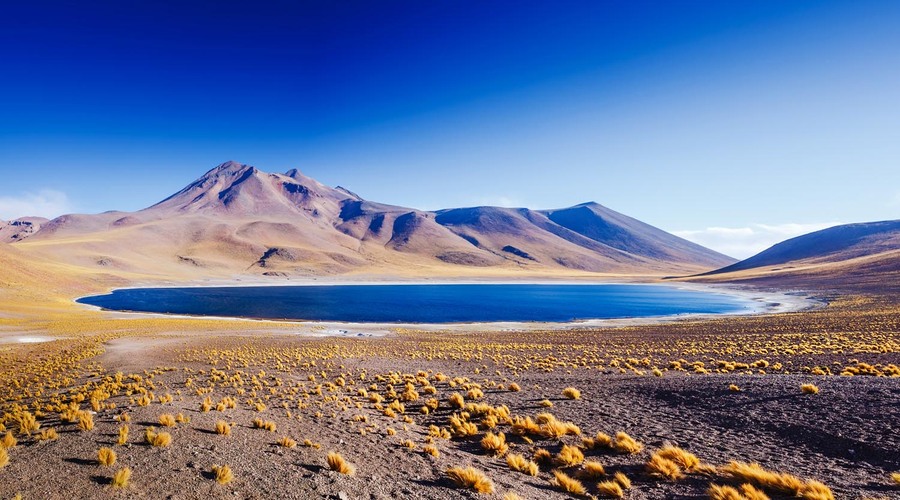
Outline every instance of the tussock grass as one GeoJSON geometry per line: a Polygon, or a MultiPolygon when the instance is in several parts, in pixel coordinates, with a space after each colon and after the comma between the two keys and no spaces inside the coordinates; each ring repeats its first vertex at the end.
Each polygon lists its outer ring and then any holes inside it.
{"type": "Polygon", "coordinates": [[[109,467],[115,464],[117,457],[116,453],[112,449],[105,447],[101,447],[98,452],[98,460],[99,464],[105,466],[109,467]]]}
{"type": "Polygon", "coordinates": [[[132,469],[125,467],[115,472],[111,480],[111,487],[115,489],[124,489],[129,486],[132,473],[132,469]]]}
{"type": "Polygon", "coordinates": [[[176,419],[174,415],[168,414],[163,414],[158,417],[159,424],[165,427],[176,427],[176,419]]]}
{"type": "Polygon", "coordinates": [[[423,447],[423,452],[431,456],[436,458],[440,456],[440,453],[438,447],[433,444],[428,444],[423,447]]]}
{"type": "Polygon", "coordinates": [[[229,436],[231,433],[232,428],[230,424],[223,420],[218,420],[215,425],[215,433],[220,435],[229,436]]]}
{"type": "Polygon", "coordinates": [[[785,473],[770,471],[755,463],[749,463],[733,461],[720,469],[722,474],[737,481],[749,483],[765,490],[797,496],[806,500],[833,500],[833,494],[827,486],[816,480],[805,481],[795,476],[785,473]]]}
{"type": "Polygon", "coordinates": [[[657,453],[654,453],[646,464],[646,470],[650,475],[671,480],[677,480],[683,478],[684,476],[678,464],[671,460],[664,457],[657,453]]]}
{"type": "Polygon", "coordinates": [[[472,467],[452,467],[445,472],[457,487],[469,489],[482,494],[492,494],[494,491],[494,484],[484,473],[472,467]]]}
{"type": "Polygon", "coordinates": [[[529,460],[520,454],[510,454],[505,458],[510,469],[531,476],[537,476],[539,471],[539,467],[537,463],[529,460]]]}
{"type": "Polygon", "coordinates": [[[654,454],[671,461],[675,463],[680,467],[688,471],[695,469],[701,462],[697,456],[681,448],[667,444],[655,452],[654,454]]]}
{"type": "Polygon", "coordinates": [[[327,463],[330,469],[339,473],[346,475],[355,475],[355,466],[342,457],[338,452],[328,452],[326,459],[327,463]]]}
{"type": "Polygon", "coordinates": [[[117,445],[122,446],[126,444],[128,440],[129,434],[129,429],[128,425],[123,425],[118,429],[117,445]]]}
{"type": "Polygon", "coordinates": [[[565,467],[572,467],[581,464],[584,460],[584,454],[577,446],[564,445],[558,454],[555,460],[558,465],[565,467]]]}
{"type": "Polygon", "coordinates": [[[554,470],[552,473],[554,477],[550,481],[553,486],[562,491],[577,496],[587,496],[587,490],[583,484],[579,481],[558,470],[554,470]]]}
{"type": "Polygon", "coordinates": [[[732,385],[729,385],[729,390],[732,392],[741,392],[741,391],[740,387],[734,384],[730,384],[732,385]]]}
{"type": "Polygon", "coordinates": [[[624,489],[630,489],[632,485],[631,481],[624,473],[620,472],[615,472],[613,480],[618,484],[624,489]]]}
{"type": "Polygon", "coordinates": [[[497,456],[501,456],[507,453],[509,447],[506,442],[506,438],[503,432],[496,434],[490,433],[489,431],[481,441],[481,448],[490,455],[497,456]]]}
{"type": "Polygon", "coordinates": [[[643,450],[643,444],[637,441],[626,433],[621,431],[616,434],[615,439],[611,444],[612,448],[619,453],[632,454],[636,454],[643,450]]]}
{"type": "Polygon", "coordinates": [[[94,423],[92,414],[87,412],[81,412],[78,416],[78,426],[80,430],[85,431],[90,431],[94,429],[94,423]]]}
{"type": "Polygon", "coordinates": [[[508,389],[509,391],[514,392],[520,392],[521,388],[518,384],[513,382],[509,384],[508,389]]]}
{"type": "Polygon", "coordinates": [[[220,484],[224,485],[229,483],[233,481],[234,477],[233,473],[231,469],[228,465],[212,465],[211,471],[214,475],[215,481],[220,484]]]}
{"type": "Polygon", "coordinates": [[[576,400],[581,398],[581,391],[576,388],[572,387],[568,387],[563,390],[562,395],[569,399],[576,400]]]}
{"type": "Polygon", "coordinates": [[[818,394],[819,390],[819,389],[816,385],[812,384],[804,384],[802,385],[801,386],[801,392],[805,394],[818,394]]]}
{"type": "Polygon", "coordinates": [[[293,449],[297,446],[297,442],[289,437],[285,436],[277,441],[278,446],[285,448],[293,449]]]}
{"type": "Polygon", "coordinates": [[[17,446],[18,441],[13,434],[12,431],[7,431],[6,433],[0,441],[0,447],[7,449],[17,446]]]}
{"type": "Polygon", "coordinates": [[[900,472],[896,472],[891,474],[891,478],[895,484],[900,485],[900,472]]]}
{"type": "Polygon", "coordinates": [[[53,428],[48,428],[50,429],[45,429],[40,432],[36,438],[40,441],[56,441],[59,437],[58,432],[53,428]]]}
{"type": "Polygon", "coordinates": [[[4,447],[0,447],[0,468],[4,467],[9,464],[9,455],[6,448],[4,447]]]}
{"type": "Polygon", "coordinates": [[[596,486],[599,497],[614,498],[622,498],[624,495],[623,487],[616,481],[604,481],[598,483],[596,486]]]}
{"type": "Polygon", "coordinates": [[[145,441],[149,444],[154,447],[166,447],[170,445],[172,441],[172,437],[169,433],[165,432],[156,433],[154,428],[148,428],[145,433],[145,441]]]}
{"type": "Polygon", "coordinates": [[[579,478],[586,480],[596,480],[606,476],[606,472],[604,466],[599,462],[591,460],[587,460],[582,464],[582,468],[579,474],[579,478]]]}

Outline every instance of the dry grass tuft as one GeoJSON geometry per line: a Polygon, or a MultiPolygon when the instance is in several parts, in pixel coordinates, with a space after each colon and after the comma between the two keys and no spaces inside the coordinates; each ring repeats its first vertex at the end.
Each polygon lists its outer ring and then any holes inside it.
{"type": "Polygon", "coordinates": [[[606,472],[604,466],[599,462],[591,460],[583,462],[582,469],[579,474],[581,479],[590,480],[596,480],[606,476],[606,472]]]}
{"type": "Polygon", "coordinates": [[[701,462],[697,456],[681,448],[670,445],[666,445],[654,453],[660,456],[675,463],[680,467],[688,471],[695,469],[701,462]]]}
{"type": "Polygon", "coordinates": [[[229,436],[231,433],[232,426],[227,422],[222,420],[218,420],[215,425],[215,433],[220,435],[229,436]]]}
{"type": "Polygon", "coordinates": [[[47,429],[41,430],[37,437],[38,441],[56,441],[59,437],[58,432],[53,428],[49,428],[47,429]]]}
{"type": "Polygon", "coordinates": [[[7,449],[15,447],[18,443],[18,441],[13,434],[12,431],[8,431],[3,437],[0,441],[0,447],[7,449]]]}
{"type": "Polygon", "coordinates": [[[342,457],[338,452],[329,452],[326,458],[329,468],[334,471],[347,475],[355,475],[355,466],[342,457]]]}
{"type": "Polygon", "coordinates": [[[509,447],[506,442],[506,438],[503,432],[496,434],[494,434],[489,431],[481,441],[481,447],[489,454],[495,456],[501,456],[507,453],[509,447]]]}
{"type": "Polygon", "coordinates": [[[105,447],[101,447],[98,452],[98,461],[101,465],[109,467],[115,464],[117,457],[116,453],[112,449],[105,447]]]}
{"type": "Polygon", "coordinates": [[[599,497],[616,498],[622,498],[624,495],[623,487],[616,481],[604,481],[597,484],[597,489],[599,497]]]}
{"type": "Polygon", "coordinates": [[[147,428],[145,435],[145,441],[149,444],[155,447],[166,447],[170,445],[172,441],[172,437],[169,433],[165,432],[156,433],[153,428],[147,428]]]}
{"type": "Polygon", "coordinates": [[[729,385],[729,390],[732,392],[741,392],[741,391],[740,387],[734,384],[730,384],[732,385],[729,385]]]}
{"type": "Polygon", "coordinates": [[[4,447],[0,447],[0,468],[4,467],[9,464],[9,456],[6,448],[4,447]]]}
{"type": "Polygon", "coordinates": [[[752,484],[763,489],[796,496],[809,500],[833,500],[833,494],[827,486],[817,481],[805,481],[793,475],[767,470],[755,463],[733,462],[721,468],[722,474],[735,480],[752,484]]]}
{"type": "Polygon", "coordinates": [[[129,433],[129,428],[127,425],[123,425],[119,428],[118,432],[117,445],[123,446],[123,445],[127,444],[129,433]]]}
{"type": "Polygon", "coordinates": [[[636,454],[643,450],[643,444],[642,444],[624,432],[618,432],[615,437],[615,439],[611,444],[612,448],[621,453],[636,454]]]}
{"type": "Polygon", "coordinates": [[[431,456],[436,458],[440,456],[440,453],[438,447],[433,444],[428,444],[423,447],[423,452],[431,456]]]}
{"type": "Polygon", "coordinates": [[[214,475],[216,482],[223,485],[227,484],[233,481],[234,477],[231,468],[227,465],[213,465],[211,471],[214,475]]]}
{"type": "Polygon", "coordinates": [[[744,498],[740,491],[733,487],[725,485],[718,485],[712,484],[708,490],[708,493],[710,500],[744,500],[744,498]]]}
{"type": "Polygon", "coordinates": [[[160,415],[158,420],[160,425],[167,427],[176,427],[176,419],[174,415],[168,414],[160,415]]]}
{"type": "Polygon", "coordinates": [[[631,481],[624,473],[620,472],[615,472],[613,480],[618,484],[624,489],[630,489],[632,485],[631,481]]]}
{"type": "Polygon", "coordinates": [[[573,387],[567,387],[562,391],[563,396],[569,399],[577,400],[581,398],[581,392],[577,389],[573,387]]]}
{"type": "Polygon", "coordinates": [[[587,490],[583,484],[579,481],[558,470],[552,472],[554,477],[551,481],[551,484],[562,491],[573,495],[582,496],[587,496],[587,490]]]}
{"type": "Polygon", "coordinates": [[[514,383],[510,383],[508,387],[509,391],[513,392],[517,392],[521,391],[521,387],[516,383],[512,382],[514,383]]]}
{"type": "Polygon", "coordinates": [[[112,478],[111,483],[111,487],[115,489],[123,489],[129,486],[132,473],[132,469],[125,467],[115,472],[112,478]]]}
{"type": "Polygon", "coordinates": [[[560,465],[560,466],[569,467],[575,466],[581,464],[584,460],[584,454],[577,446],[564,445],[556,458],[556,463],[560,465]]]}
{"type": "Polygon", "coordinates": [[[537,476],[539,471],[539,467],[537,463],[529,460],[519,454],[509,454],[506,458],[508,466],[512,470],[532,476],[537,476]]]}
{"type": "Polygon", "coordinates": [[[900,472],[896,472],[891,474],[891,478],[895,484],[900,485],[900,472]]]}
{"type": "Polygon", "coordinates": [[[805,394],[816,394],[819,392],[819,388],[813,384],[805,384],[801,385],[801,392],[805,394]]]}
{"type": "Polygon", "coordinates": [[[672,480],[677,480],[683,478],[684,476],[678,464],[656,453],[652,455],[646,465],[646,469],[648,473],[654,476],[672,480]]]}
{"type": "Polygon", "coordinates": [[[479,493],[486,494],[492,494],[494,490],[493,482],[482,472],[472,467],[453,467],[447,470],[447,474],[457,487],[470,489],[479,493]]]}
{"type": "Polygon", "coordinates": [[[278,446],[291,449],[295,448],[297,446],[297,442],[289,437],[286,436],[281,438],[277,441],[278,446]]]}

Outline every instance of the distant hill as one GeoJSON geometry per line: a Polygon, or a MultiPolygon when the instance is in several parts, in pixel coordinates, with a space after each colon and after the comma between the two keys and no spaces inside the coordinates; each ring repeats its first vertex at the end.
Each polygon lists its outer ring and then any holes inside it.
{"type": "Polygon", "coordinates": [[[886,221],[840,225],[793,238],[777,244],[758,254],[737,263],[700,275],[701,279],[708,278],[719,281],[735,281],[739,280],[801,286],[873,288],[896,287],[900,276],[900,220],[886,221]]]}
{"type": "Polygon", "coordinates": [[[353,272],[396,274],[466,274],[492,270],[502,273],[567,271],[642,274],[664,274],[699,272],[733,263],[732,259],[592,202],[564,209],[536,211],[523,208],[480,207],[451,209],[432,212],[368,201],[345,189],[328,187],[294,170],[281,174],[267,173],[248,165],[226,161],[162,202],[137,212],[109,212],[93,215],[73,214],[40,223],[5,239],[17,246],[80,267],[140,275],[201,277],[255,274],[278,275],[323,275],[353,272]]]}

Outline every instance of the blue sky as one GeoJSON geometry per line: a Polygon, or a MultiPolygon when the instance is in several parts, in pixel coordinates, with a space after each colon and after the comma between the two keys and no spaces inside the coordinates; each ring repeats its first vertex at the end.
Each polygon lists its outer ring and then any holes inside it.
{"type": "Polygon", "coordinates": [[[591,200],[741,258],[781,239],[834,223],[899,218],[900,199],[900,1],[565,1],[389,1],[321,1],[293,2],[59,2],[26,2],[4,7],[0,35],[0,217],[141,209],[171,194],[218,163],[232,159],[277,172],[296,167],[327,184],[340,184],[369,199],[427,209],[484,204],[553,208],[591,200]]]}

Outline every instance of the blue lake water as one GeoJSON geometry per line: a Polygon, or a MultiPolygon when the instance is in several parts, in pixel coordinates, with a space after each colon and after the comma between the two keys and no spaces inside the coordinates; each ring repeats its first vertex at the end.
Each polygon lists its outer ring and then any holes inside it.
{"type": "Polygon", "coordinates": [[[609,284],[580,285],[558,284],[416,284],[412,285],[354,285],[168,288],[121,289],[106,295],[81,298],[78,302],[111,310],[208,316],[374,323],[445,323],[468,322],[567,322],[575,320],[658,316],[695,313],[732,313],[753,311],[755,302],[728,294],[683,289],[661,285],[609,284]]]}

